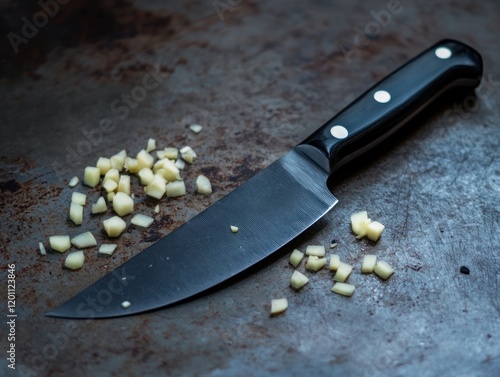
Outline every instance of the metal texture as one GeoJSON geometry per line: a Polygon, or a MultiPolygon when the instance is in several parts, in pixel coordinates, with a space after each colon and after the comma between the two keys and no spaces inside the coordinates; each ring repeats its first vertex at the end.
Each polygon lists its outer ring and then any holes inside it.
{"type": "Polygon", "coordinates": [[[326,186],[328,176],[326,172],[306,156],[294,149],[245,183],[161,240],[140,253],[61,306],[46,314],[53,317],[80,318],[84,319],[115,317],[139,313],[163,307],[196,295],[229,279],[261,261],[285,245],[312,225],[338,202],[326,186]],[[238,232],[232,232],[230,226],[238,226],[238,232]],[[131,306],[124,308],[122,302],[129,302],[131,306]]]}
{"type": "MultiPolygon", "coordinates": [[[[500,105],[499,3],[495,1],[449,0],[430,2],[393,2],[375,0],[359,1],[224,1],[114,2],[71,0],[20,46],[17,54],[6,37],[10,31],[22,36],[23,16],[30,20],[41,9],[37,2],[19,1],[1,5],[0,206],[1,283],[7,290],[7,263],[16,263],[16,371],[9,369],[3,357],[0,369],[5,376],[258,376],[285,375],[290,376],[343,374],[362,376],[497,376],[500,369],[499,287],[500,163],[498,158],[500,105]],[[47,318],[43,315],[194,216],[278,158],[385,75],[434,42],[451,37],[472,45],[484,58],[484,78],[476,93],[452,95],[414,121],[410,131],[401,132],[375,152],[348,166],[329,182],[340,203],[313,227],[256,268],[194,300],[143,315],[100,321],[78,321],[47,318]],[[118,241],[118,249],[111,258],[99,257],[95,249],[87,250],[85,268],[74,272],[63,269],[64,256],[50,251],[42,257],[36,246],[54,234],[93,231],[99,244],[108,241],[99,218],[85,214],[85,229],[74,226],[66,219],[72,191],[66,181],[100,156],[108,156],[125,148],[133,154],[144,148],[148,137],[156,137],[159,147],[191,145],[200,157],[182,173],[188,184],[186,197],[164,201],[151,229],[128,228],[118,241]],[[313,243],[328,246],[333,238],[337,240],[336,254],[356,267],[349,280],[357,289],[350,299],[331,293],[331,272],[307,273],[311,282],[298,294],[289,289],[289,252],[313,243]],[[349,228],[349,214],[360,209],[387,226],[377,244],[355,239],[349,228]],[[394,267],[396,272],[387,282],[358,272],[363,255],[374,253],[394,267]],[[209,197],[194,194],[194,179],[201,173],[211,178],[215,192],[209,197]],[[270,299],[287,296],[290,308],[280,317],[269,317],[270,299]],[[85,145],[91,130],[99,129],[101,119],[115,117],[115,128],[85,145]],[[185,126],[194,122],[205,126],[197,136],[185,126]],[[152,86],[151,72],[157,74],[158,87],[152,86]],[[461,265],[469,268],[470,274],[459,273],[461,265]],[[115,114],[113,104],[125,108],[115,114]]],[[[144,199],[135,180],[136,211],[151,215],[155,203],[144,199]]],[[[8,326],[3,322],[0,343],[6,352],[8,326]]],[[[92,203],[101,193],[81,188],[92,203]]]]}

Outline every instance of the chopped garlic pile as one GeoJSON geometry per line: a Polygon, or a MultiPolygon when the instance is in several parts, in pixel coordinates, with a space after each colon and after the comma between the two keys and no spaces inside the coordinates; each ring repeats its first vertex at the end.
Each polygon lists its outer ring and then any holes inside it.
{"type": "MultiPolygon", "coordinates": [[[[299,291],[309,282],[309,278],[303,273],[298,270],[302,261],[306,254],[307,258],[304,268],[306,271],[317,272],[327,265],[326,248],[322,245],[307,245],[304,253],[298,249],[294,249],[291,254],[289,260],[289,264],[293,266],[294,270],[290,279],[290,285],[295,291],[299,291]]],[[[332,279],[334,283],[330,291],[348,297],[352,296],[356,288],[353,284],[347,283],[347,281],[355,269],[353,265],[347,263],[341,260],[340,254],[330,254],[328,266],[328,270],[333,273],[332,279]]],[[[377,241],[380,237],[384,229],[384,225],[368,218],[367,210],[351,214],[351,228],[358,238],[367,237],[373,241],[377,241]]],[[[378,260],[376,254],[364,254],[360,271],[363,274],[373,273],[383,280],[387,280],[394,273],[394,269],[386,262],[378,260]]],[[[334,248],[338,245],[335,239],[330,244],[330,248],[334,248]]]]}
{"type": "MultiPolygon", "coordinates": [[[[83,170],[82,184],[91,188],[101,188],[101,194],[88,210],[92,216],[108,213],[109,206],[116,215],[102,220],[102,226],[108,237],[113,238],[119,237],[128,227],[124,217],[134,213],[135,195],[132,191],[131,176],[137,176],[137,182],[143,186],[145,195],[158,200],[186,195],[187,191],[186,184],[181,175],[181,171],[185,168],[186,164],[193,164],[198,156],[190,146],[185,146],[181,148],[169,147],[158,149],[156,139],[148,138],[146,148],[141,150],[135,155],[129,155],[125,149],[110,157],[100,156],[94,166],[88,166],[83,170]]],[[[56,235],[49,238],[50,248],[63,254],[73,246],[78,249],[82,249],[97,246],[97,242],[92,232],[84,232],[71,238],[67,235],[56,235]]],[[[69,211],[69,218],[75,225],[79,226],[83,225],[87,196],[84,192],[73,191],[69,211]]],[[[83,250],[68,254],[66,259],[65,266],[71,269],[82,268],[84,259],[83,250]]],[[[193,185],[197,193],[207,195],[212,193],[211,181],[205,176],[199,175],[193,185]]],[[[130,223],[138,227],[147,228],[154,222],[154,217],[143,214],[136,214],[130,219],[130,223]]],[[[117,248],[117,244],[102,244],[99,248],[99,254],[112,255],[117,248]]],[[[74,188],[78,186],[81,179],[77,176],[73,176],[67,186],[74,188]]],[[[204,128],[199,125],[191,125],[191,130],[197,134],[204,128]]],[[[151,216],[160,212],[160,205],[155,203],[151,216]]],[[[42,255],[47,254],[44,246],[41,241],[38,246],[42,255]]],[[[231,226],[231,232],[238,232],[237,227],[231,226]]]]}

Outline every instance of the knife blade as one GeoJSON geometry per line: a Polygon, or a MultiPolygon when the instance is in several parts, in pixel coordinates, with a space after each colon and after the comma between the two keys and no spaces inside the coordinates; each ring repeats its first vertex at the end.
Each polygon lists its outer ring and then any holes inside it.
{"type": "Polygon", "coordinates": [[[306,230],[333,207],[338,202],[327,186],[327,178],[338,168],[382,141],[401,127],[443,93],[454,88],[474,88],[479,85],[482,73],[482,59],[478,52],[463,43],[452,40],[442,40],[426,50],[366,91],[357,99],[289,152],[221,199],[165,237],[144,250],[69,300],[45,315],[52,317],[77,318],[85,319],[118,317],[149,311],[179,302],[214,287],[267,257],[306,230]],[[232,233],[230,225],[238,226],[238,232],[232,233]]]}

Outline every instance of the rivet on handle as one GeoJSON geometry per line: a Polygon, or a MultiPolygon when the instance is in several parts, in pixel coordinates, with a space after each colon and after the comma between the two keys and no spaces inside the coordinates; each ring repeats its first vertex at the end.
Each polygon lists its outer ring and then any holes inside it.
{"type": "Polygon", "coordinates": [[[338,139],[343,139],[347,137],[348,135],[348,130],[344,127],[340,125],[336,125],[331,128],[330,132],[332,136],[338,139]]]}
{"type": "Polygon", "coordinates": [[[391,100],[391,96],[390,93],[384,90],[380,90],[376,92],[375,92],[373,97],[374,97],[375,100],[380,103],[386,103],[390,101],[391,100]]]}
{"type": "Polygon", "coordinates": [[[435,50],[435,54],[438,58],[443,59],[447,59],[451,57],[452,56],[452,52],[449,48],[445,47],[439,47],[435,50]]]}

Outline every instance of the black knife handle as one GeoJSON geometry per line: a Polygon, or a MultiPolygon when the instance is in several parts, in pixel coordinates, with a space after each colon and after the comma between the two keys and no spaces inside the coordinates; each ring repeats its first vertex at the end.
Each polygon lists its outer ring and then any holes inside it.
{"type": "Polygon", "coordinates": [[[482,73],[482,59],[479,53],[472,48],[460,42],[446,39],[439,42],[425,51],[373,86],[300,144],[298,148],[311,157],[327,171],[331,172],[374,146],[393,133],[444,92],[452,88],[475,88],[480,84],[482,73]]]}

